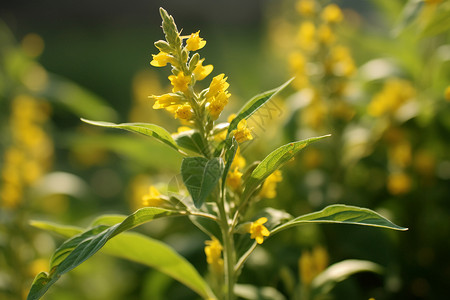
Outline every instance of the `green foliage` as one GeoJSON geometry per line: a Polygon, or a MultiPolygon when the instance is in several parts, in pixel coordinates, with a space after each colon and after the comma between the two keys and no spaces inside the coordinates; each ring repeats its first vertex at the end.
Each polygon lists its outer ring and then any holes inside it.
{"type": "Polygon", "coordinates": [[[247,199],[255,190],[268,176],[281,167],[290,160],[301,150],[311,143],[322,139],[331,135],[327,135],[320,137],[312,138],[287,144],[280,147],[272,152],[260,162],[257,166],[253,171],[248,179],[245,184],[245,188],[243,196],[244,199],[247,199]]]}
{"type": "Polygon", "coordinates": [[[307,223],[333,223],[350,224],[370,226],[379,227],[403,231],[408,229],[394,224],[379,214],[369,209],[351,206],[337,204],[335,205],[331,205],[320,211],[297,217],[273,229],[271,233],[272,235],[288,228],[307,223]]]}
{"type": "Polygon", "coordinates": [[[204,202],[214,189],[222,175],[223,169],[223,161],[219,158],[208,159],[203,157],[188,157],[183,159],[181,170],[183,181],[193,200],[196,207],[200,209],[204,202]]]}

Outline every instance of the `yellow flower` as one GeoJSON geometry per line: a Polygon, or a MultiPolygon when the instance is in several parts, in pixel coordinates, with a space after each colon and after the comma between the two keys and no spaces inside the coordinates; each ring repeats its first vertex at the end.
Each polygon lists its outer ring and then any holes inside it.
{"type": "Polygon", "coordinates": [[[270,232],[263,224],[267,222],[269,220],[265,217],[261,217],[263,218],[260,218],[256,221],[251,223],[249,227],[249,233],[251,234],[251,238],[256,240],[257,244],[262,244],[264,240],[264,237],[268,237],[270,234],[270,232]]]}
{"type": "Polygon", "coordinates": [[[210,114],[213,119],[217,119],[224,108],[227,104],[228,103],[228,99],[231,95],[231,94],[225,91],[220,91],[217,95],[211,98],[210,101],[208,108],[210,114]]]}
{"type": "Polygon", "coordinates": [[[318,35],[319,39],[322,43],[327,45],[331,44],[335,41],[335,37],[329,25],[321,25],[318,30],[318,35]]]}
{"type": "Polygon", "coordinates": [[[397,166],[404,168],[410,165],[410,164],[412,160],[412,148],[410,143],[406,140],[399,141],[401,142],[396,143],[388,148],[388,154],[389,160],[397,166]]]}
{"type": "Polygon", "coordinates": [[[204,66],[202,64],[205,59],[201,59],[197,64],[193,72],[195,79],[200,81],[207,77],[212,71],[213,70],[213,66],[212,65],[208,65],[204,66]]]}
{"type": "Polygon", "coordinates": [[[299,14],[303,16],[312,16],[315,12],[315,0],[299,0],[296,5],[296,8],[299,14]]]}
{"type": "Polygon", "coordinates": [[[277,170],[274,172],[266,178],[259,193],[259,196],[263,198],[267,198],[271,199],[276,197],[277,193],[276,194],[276,189],[277,183],[282,181],[282,178],[281,171],[277,170]]]}
{"type": "Polygon", "coordinates": [[[209,89],[206,95],[206,98],[211,98],[217,95],[219,92],[224,91],[228,89],[229,85],[226,81],[227,79],[227,77],[224,78],[225,75],[223,73],[214,77],[210,84],[209,89]]]}
{"type": "Polygon", "coordinates": [[[251,134],[251,130],[248,128],[247,127],[247,121],[244,119],[242,119],[238,124],[237,129],[232,131],[230,134],[235,137],[236,141],[240,143],[242,143],[249,140],[252,140],[253,138],[251,134]]]}
{"type": "Polygon", "coordinates": [[[387,187],[389,191],[392,195],[398,195],[405,194],[409,192],[412,184],[411,179],[408,175],[402,172],[397,172],[399,173],[394,173],[389,175],[388,178],[387,187]]]}
{"type": "Polygon", "coordinates": [[[177,105],[180,104],[180,96],[179,96],[175,94],[163,94],[165,95],[157,96],[153,95],[149,97],[155,100],[155,102],[153,106],[153,109],[161,109],[166,108],[173,105],[177,105]]]}
{"type": "Polygon", "coordinates": [[[348,77],[352,75],[355,71],[356,67],[355,68],[354,62],[349,49],[346,47],[340,45],[333,47],[330,51],[330,55],[329,60],[327,63],[327,71],[337,76],[343,76],[348,77]]]}
{"type": "Polygon", "coordinates": [[[153,66],[158,67],[163,67],[167,65],[168,63],[172,63],[174,61],[172,56],[169,54],[162,51],[155,55],[152,55],[153,58],[151,62],[149,63],[153,66]]]}
{"type": "Polygon", "coordinates": [[[142,202],[143,206],[158,207],[162,206],[164,204],[165,200],[161,198],[161,194],[160,193],[154,186],[150,186],[149,189],[148,194],[144,195],[142,198],[142,202]]]}
{"type": "Polygon", "coordinates": [[[323,10],[321,16],[324,21],[330,23],[338,23],[342,21],[343,17],[341,9],[335,4],[328,4],[323,10]]]}
{"type": "Polygon", "coordinates": [[[375,95],[372,100],[368,107],[368,113],[373,116],[377,117],[378,116],[392,114],[396,113],[398,109],[406,103],[410,101],[415,97],[416,93],[414,88],[409,81],[404,80],[400,79],[389,79],[384,85],[382,91],[375,95]]]}
{"type": "Polygon", "coordinates": [[[211,267],[213,271],[214,272],[219,274],[223,272],[223,266],[224,262],[221,256],[223,248],[219,241],[214,237],[210,240],[205,242],[206,245],[204,249],[206,255],[207,261],[207,262],[211,267]]]}
{"type": "Polygon", "coordinates": [[[183,72],[179,72],[178,75],[171,75],[167,78],[170,80],[173,87],[172,91],[174,92],[174,93],[178,91],[185,92],[188,90],[189,85],[191,81],[191,77],[190,76],[186,76],[183,72]]]}
{"type": "Polygon", "coordinates": [[[297,38],[300,46],[303,49],[307,51],[312,51],[316,50],[317,46],[316,32],[316,28],[314,24],[310,21],[305,21],[301,23],[298,34],[297,38]]]}
{"type": "Polygon", "coordinates": [[[299,270],[301,282],[304,284],[309,285],[318,274],[325,270],[328,265],[328,254],[323,247],[318,246],[314,248],[312,252],[308,251],[304,251],[301,256],[299,260],[299,270]]]}
{"type": "Polygon", "coordinates": [[[237,190],[241,185],[241,180],[243,173],[242,173],[238,170],[238,166],[233,169],[234,170],[229,172],[227,178],[226,182],[233,190],[237,190]]]}
{"type": "Polygon", "coordinates": [[[198,50],[202,48],[206,45],[206,41],[199,37],[199,33],[200,31],[195,32],[197,33],[192,33],[186,42],[186,49],[189,51],[194,51],[198,50]]]}
{"type": "Polygon", "coordinates": [[[191,119],[193,114],[191,106],[187,104],[183,105],[180,105],[176,111],[175,112],[175,118],[178,118],[184,120],[189,120],[191,119]]]}
{"type": "Polygon", "coordinates": [[[449,86],[445,89],[444,96],[447,101],[450,101],[450,86],[449,86]]]}

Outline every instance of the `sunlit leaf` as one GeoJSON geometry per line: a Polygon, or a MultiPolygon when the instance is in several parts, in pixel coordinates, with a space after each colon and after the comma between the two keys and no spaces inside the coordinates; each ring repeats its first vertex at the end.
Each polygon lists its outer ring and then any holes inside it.
{"type": "Polygon", "coordinates": [[[408,229],[395,224],[379,214],[369,209],[338,204],[328,206],[322,210],[301,216],[293,219],[275,228],[271,231],[271,235],[294,226],[310,223],[328,223],[351,224],[379,227],[403,231],[408,229]]]}
{"type": "Polygon", "coordinates": [[[243,199],[247,199],[255,190],[268,176],[281,167],[296,155],[300,150],[304,148],[311,143],[330,136],[331,135],[324,135],[326,136],[317,137],[291,143],[282,146],[275,150],[271,153],[259,163],[245,183],[245,189],[243,193],[243,199]]]}
{"type": "Polygon", "coordinates": [[[314,278],[311,284],[312,289],[314,294],[325,294],[329,292],[334,286],[336,284],[346,279],[350,276],[357,273],[364,272],[371,272],[381,274],[383,270],[381,266],[375,263],[369,261],[363,260],[356,260],[353,259],[341,261],[330,266],[314,278]]]}
{"type": "Polygon", "coordinates": [[[65,237],[71,237],[75,235],[79,234],[83,232],[83,229],[75,226],[61,225],[49,222],[40,221],[32,220],[31,222],[30,220],[30,225],[37,228],[49,231],[56,233],[65,237]]]}
{"type": "Polygon", "coordinates": [[[183,181],[191,196],[196,207],[199,208],[210,194],[218,183],[223,171],[223,163],[221,158],[215,158],[209,159],[202,157],[188,157],[183,159],[181,167],[181,172],[183,181]]]}
{"type": "Polygon", "coordinates": [[[55,252],[52,257],[50,264],[50,273],[40,273],[34,280],[27,299],[39,299],[58,279],[62,275],[76,267],[89,258],[102,248],[108,240],[122,232],[128,230],[146,222],[159,218],[169,216],[179,215],[179,212],[160,208],[148,207],[139,210],[129,216],[120,223],[113,226],[108,226],[100,225],[73,237],[62,244],[55,252]]]}
{"type": "Polygon", "coordinates": [[[125,123],[117,124],[108,122],[85,120],[87,119],[80,119],[84,122],[93,125],[103,127],[112,128],[116,128],[125,130],[141,134],[145,136],[153,137],[169,146],[179,152],[179,148],[169,132],[163,128],[159,126],[154,124],[144,123],[125,123]]]}
{"type": "Polygon", "coordinates": [[[237,128],[238,123],[243,119],[247,119],[259,109],[274,96],[288,85],[289,85],[293,78],[280,86],[272,90],[257,95],[249,100],[239,111],[234,119],[230,123],[228,129],[227,136],[227,140],[230,133],[237,128]]]}

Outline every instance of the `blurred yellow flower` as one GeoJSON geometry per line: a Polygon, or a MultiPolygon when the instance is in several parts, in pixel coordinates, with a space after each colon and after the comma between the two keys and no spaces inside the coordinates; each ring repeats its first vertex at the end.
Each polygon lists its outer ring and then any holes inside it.
{"type": "Polygon", "coordinates": [[[190,76],[186,76],[183,72],[179,72],[178,75],[170,75],[168,78],[170,81],[173,87],[172,91],[174,92],[174,93],[178,91],[185,92],[188,90],[190,82],[191,82],[191,78],[190,76]]]}
{"type": "Polygon", "coordinates": [[[387,187],[389,192],[393,195],[399,195],[408,193],[410,191],[412,184],[411,178],[406,174],[402,172],[399,172],[388,175],[387,187]]]}
{"type": "Polygon", "coordinates": [[[316,7],[315,0],[299,0],[296,4],[296,8],[298,13],[303,16],[308,17],[313,16],[316,10],[316,7]]]}
{"type": "Polygon", "coordinates": [[[416,91],[410,82],[406,80],[394,78],[395,79],[389,79],[384,85],[382,90],[372,98],[372,100],[368,107],[368,113],[374,117],[385,115],[394,114],[401,106],[410,101],[416,96],[416,91]]]}
{"type": "Polygon", "coordinates": [[[336,39],[330,27],[330,26],[322,24],[318,29],[318,37],[321,43],[328,45],[332,44],[335,40],[336,39]]]}
{"type": "Polygon", "coordinates": [[[195,79],[200,81],[207,77],[212,71],[213,70],[213,66],[212,65],[208,65],[204,66],[202,65],[205,59],[200,59],[193,71],[193,76],[194,74],[195,79]]]}
{"type": "Polygon", "coordinates": [[[231,189],[235,191],[238,190],[241,185],[241,180],[243,173],[238,170],[238,167],[236,167],[232,170],[234,171],[229,171],[226,181],[227,185],[232,188],[231,189]]]}
{"type": "Polygon", "coordinates": [[[388,154],[389,160],[397,166],[404,168],[410,165],[412,158],[412,148],[410,143],[406,140],[403,140],[396,143],[388,148],[388,154]]]}
{"type": "Polygon", "coordinates": [[[276,189],[277,183],[282,181],[282,175],[280,170],[277,170],[274,172],[266,178],[259,193],[259,196],[263,198],[267,198],[271,199],[276,197],[277,193],[276,194],[276,189]]]}
{"type": "Polygon", "coordinates": [[[244,119],[242,119],[238,124],[237,129],[232,131],[230,134],[235,137],[235,138],[238,143],[242,143],[249,140],[252,140],[253,138],[251,134],[251,130],[247,127],[247,121],[244,119]]]}
{"type": "Polygon", "coordinates": [[[331,48],[330,51],[329,59],[326,63],[326,69],[328,73],[331,73],[336,76],[340,76],[349,77],[355,72],[356,68],[352,57],[350,51],[346,46],[338,45],[331,48]]]}
{"type": "Polygon", "coordinates": [[[310,285],[314,278],[319,274],[327,268],[329,259],[327,251],[321,246],[317,246],[311,251],[313,252],[308,251],[304,251],[301,255],[299,261],[299,267],[300,279],[302,283],[306,285],[310,285]]]}
{"type": "Polygon", "coordinates": [[[265,217],[261,217],[263,218],[260,218],[256,221],[251,223],[249,227],[248,231],[251,235],[251,238],[256,240],[257,244],[262,244],[264,240],[264,237],[268,237],[270,234],[270,232],[263,224],[267,222],[269,220],[265,217]]]}
{"type": "Polygon", "coordinates": [[[199,33],[200,31],[195,32],[197,33],[192,33],[186,42],[186,49],[189,51],[194,51],[198,50],[202,48],[206,45],[206,41],[199,37],[199,33]]]}
{"type": "Polygon", "coordinates": [[[152,185],[153,186],[150,186],[147,194],[145,194],[142,198],[142,202],[143,206],[156,207],[160,207],[164,204],[165,200],[161,198],[161,195],[157,188],[152,185]]]}
{"type": "Polygon", "coordinates": [[[449,86],[445,89],[444,96],[447,101],[450,101],[450,86],[449,86]]]}
{"type": "Polygon", "coordinates": [[[223,266],[224,262],[221,256],[222,256],[222,252],[223,248],[219,241],[214,237],[212,239],[205,242],[206,245],[204,249],[206,255],[207,261],[207,262],[211,267],[212,271],[217,274],[221,274],[223,271],[223,266]]]}
{"type": "Polygon", "coordinates": [[[246,165],[246,161],[244,157],[240,154],[240,147],[238,147],[238,148],[235,155],[234,159],[230,167],[230,169],[238,168],[242,170],[245,166],[246,165]]]}
{"type": "Polygon", "coordinates": [[[300,47],[306,51],[310,52],[315,51],[317,47],[316,28],[313,22],[309,21],[305,21],[301,23],[297,36],[297,40],[300,47]]]}
{"type": "Polygon", "coordinates": [[[341,9],[335,4],[328,4],[323,10],[321,14],[322,20],[328,23],[338,23],[342,21],[343,19],[343,15],[341,9]]]}
{"type": "Polygon", "coordinates": [[[153,58],[151,62],[149,63],[153,66],[158,67],[163,67],[167,65],[169,63],[173,63],[174,61],[173,56],[170,55],[170,54],[160,51],[158,54],[154,55],[152,55],[153,58]]]}

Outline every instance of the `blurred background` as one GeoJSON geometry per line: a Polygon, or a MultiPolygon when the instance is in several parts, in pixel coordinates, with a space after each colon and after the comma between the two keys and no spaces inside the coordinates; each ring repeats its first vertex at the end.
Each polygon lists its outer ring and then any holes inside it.
{"type": "MultiPolygon", "coordinates": [[[[344,226],[306,226],[282,233],[259,247],[239,278],[242,283],[275,287],[288,299],[294,299],[296,284],[307,284],[300,258],[313,249],[325,249],[328,265],[347,259],[369,260],[385,267],[383,275],[367,273],[356,274],[334,286],[322,299],[437,299],[446,297],[450,273],[450,183],[450,1],[428,0],[297,1],[286,0],[209,1],[205,0],[139,1],[16,1],[0,3],[0,299],[23,299],[33,278],[40,271],[47,270],[50,255],[64,239],[30,227],[29,220],[36,219],[85,227],[96,216],[106,213],[128,214],[141,206],[141,198],[152,184],[164,188],[177,177],[182,157],[158,142],[123,132],[101,129],[81,123],[80,118],[117,122],[151,122],[175,132],[179,124],[164,112],[152,110],[148,96],[169,91],[168,68],[157,69],[150,66],[151,54],[158,53],[152,42],[163,38],[158,8],[162,5],[172,16],[185,35],[198,30],[207,43],[200,53],[214,67],[213,76],[223,73],[229,78],[231,98],[223,119],[254,95],[278,86],[295,75],[295,79],[286,91],[269,105],[264,118],[251,120],[256,139],[241,151],[247,162],[262,159],[276,147],[291,141],[331,132],[332,137],[308,148],[282,170],[283,181],[277,183],[276,193],[261,201],[261,207],[270,206],[298,215],[314,211],[336,202],[374,209],[410,231],[402,232],[344,226]]],[[[100,253],[64,277],[46,294],[45,299],[197,299],[194,293],[165,275],[130,262],[117,260],[100,253]]],[[[204,273],[206,265],[203,251],[205,236],[185,219],[154,222],[136,229],[171,245],[204,273]]]]}

